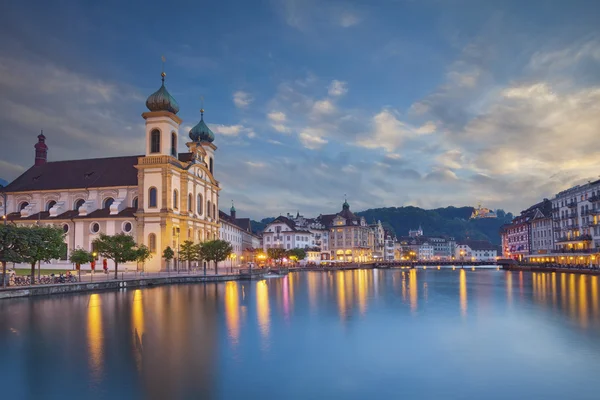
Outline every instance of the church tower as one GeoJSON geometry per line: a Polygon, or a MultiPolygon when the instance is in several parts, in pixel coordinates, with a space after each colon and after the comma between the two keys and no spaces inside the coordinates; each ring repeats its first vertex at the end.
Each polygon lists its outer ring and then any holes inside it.
{"type": "Polygon", "coordinates": [[[205,161],[212,176],[214,176],[214,153],[217,148],[213,143],[215,136],[205,122],[203,118],[204,114],[204,109],[201,109],[201,119],[198,124],[191,129],[189,133],[190,139],[194,142],[200,144],[204,149],[206,153],[205,161]]]}
{"type": "Polygon", "coordinates": [[[45,143],[45,137],[42,130],[39,136],[38,134],[38,142],[35,146],[35,161],[34,166],[40,166],[46,164],[47,160],[47,153],[48,147],[45,143]]]}
{"type": "Polygon", "coordinates": [[[146,102],[146,106],[149,111],[142,114],[142,116],[146,121],[146,156],[163,155],[168,155],[177,158],[178,154],[177,148],[179,127],[182,121],[176,114],[179,112],[179,105],[167,90],[164,83],[166,74],[163,70],[161,74],[162,83],[160,88],[154,93],[149,96],[146,102]]]}

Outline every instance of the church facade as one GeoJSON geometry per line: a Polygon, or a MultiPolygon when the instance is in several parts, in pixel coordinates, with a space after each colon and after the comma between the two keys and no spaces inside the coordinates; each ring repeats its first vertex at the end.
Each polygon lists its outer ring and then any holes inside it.
{"type": "MultiPolygon", "coordinates": [[[[142,267],[147,271],[159,271],[167,268],[161,253],[169,246],[176,252],[183,241],[190,240],[196,243],[219,238],[219,183],[215,178],[215,155],[217,148],[213,143],[215,136],[204,121],[204,109],[197,125],[190,130],[187,151],[182,153],[177,150],[182,120],[177,115],[180,108],[163,83],[166,75],[163,71],[161,87],[147,98],[146,105],[148,111],[141,114],[145,121],[145,150],[143,154],[130,156],[49,162],[47,156],[49,147],[42,132],[38,137],[38,142],[35,146],[35,161],[33,166],[3,189],[4,194],[0,211],[7,223],[49,225],[61,227],[66,234],[62,259],[51,262],[57,266],[69,266],[68,257],[70,251],[77,248],[94,251],[92,241],[102,233],[110,235],[122,232],[133,236],[137,243],[143,243],[151,250],[152,258],[142,267]]],[[[130,270],[141,266],[131,264],[123,266],[130,270]]]]}

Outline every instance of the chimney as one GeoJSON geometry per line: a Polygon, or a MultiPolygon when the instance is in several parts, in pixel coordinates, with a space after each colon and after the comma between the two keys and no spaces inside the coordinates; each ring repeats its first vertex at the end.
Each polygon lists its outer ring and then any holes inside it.
{"type": "Polygon", "coordinates": [[[45,137],[42,130],[38,138],[38,143],[35,144],[35,161],[34,165],[39,166],[44,165],[47,161],[47,155],[48,147],[45,143],[45,137]]]}

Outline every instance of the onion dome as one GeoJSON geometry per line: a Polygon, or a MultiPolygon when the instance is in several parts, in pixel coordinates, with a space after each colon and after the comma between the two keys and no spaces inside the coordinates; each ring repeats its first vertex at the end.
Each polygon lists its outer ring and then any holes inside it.
{"type": "Polygon", "coordinates": [[[177,102],[170,94],[167,90],[164,84],[166,73],[162,71],[161,75],[162,79],[162,83],[160,88],[154,93],[149,96],[146,102],[146,107],[151,111],[167,111],[172,113],[177,114],[179,110],[179,106],[177,102]]]}
{"type": "Polygon", "coordinates": [[[201,118],[200,122],[189,131],[189,138],[195,142],[207,142],[211,143],[214,141],[215,137],[214,133],[210,129],[206,124],[203,119],[204,109],[201,109],[201,118]]]}
{"type": "Polygon", "coordinates": [[[344,211],[345,210],[349,210],[350,207],[349,204],[346,199],[345,200],[342,207],[344,211]]]}

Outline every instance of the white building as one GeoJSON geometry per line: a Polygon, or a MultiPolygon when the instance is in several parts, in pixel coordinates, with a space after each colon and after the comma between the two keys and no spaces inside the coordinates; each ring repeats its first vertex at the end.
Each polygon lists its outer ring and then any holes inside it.
{"type": "Polygon", "coordinates": [[[385,232],[384,253],[384,260],[389,261],[393,261],[395,257],[395,239],[390,232],[385,232]]]}
{"type": "Polygon", "coordinates": [[[428,242],[424,242],[420,244],[419,244],[417,252],[417,259],[419,260],[426,261],[433,260],[434,256],[434,249],[433,245],[428,242]]]}
{"type": "Polygon", "coordinates": [[[247,262],[253,261],[253,255],[254,249],[259,248],[259,238],[252,231],[250,220],[249,218],[237,218],[236,214],[236,210],[233,203],[229,215],[219,210],[219,219],[221,224],[220,233],[220,238],[228,242],[232,245],[234,256],[225,262],[228,264],[231,263],[235,266],[239,266],[247,262]]]}
{"type": "Polygon", "coordinates": [[[265,252],[270,248],[282,248],[287,250],[296,248],[309,249],[313,243],[313,235],[309,230],[301,228],[296,228],[295,223],[286,217],[280,216],[266,226],[263,232],[263,249],[265,252]]]}
{"type": "MultiPolygon", "coordinates": [[[[178,142],[182,121],[177,115],[180,107],[164,86],[164,72],[161,87],[146,100],[148,112],[141,114],[145,121],[145,143],[140,155],[63,161],[47,161],[48,147],[43,133],[38,136],[38,142],[35,146],[35,164],[5,188],[6,200],[2,212],[10,223],[22,225],[38,224],[60,226],[66,232],[65,249],[62,259],[51,262],[56,266],[68,267],[68,253],[77,247],[93,251],[92,242],[101,233],[110,235],[122,232],[134,236],[137,242],[146,244],[153,256],[145,265],[145,271],[158,271],[167,267],[161,253],[168,245],[176,251],[184,240],[201,241],[218,238],[219,232],[218,206],[220,186],[215,177],[215,154],[214,135],[204,121],[202,109],[200,122],[190,130],[186,153],[179,153],[178,142]]],[[[122,267],[135,268],[134,264],[122,267]]]]}
{"type": "Polygon", "coordinates": [[[457,243],[455,254],[455,258],[460,261],[495,261],[498,255],[496,246],[495,246],[488,242],[476,240],[469,240],[457,243]]]}

